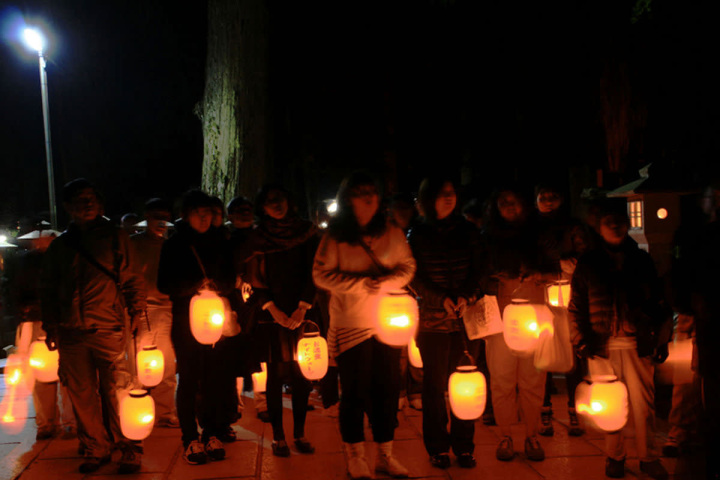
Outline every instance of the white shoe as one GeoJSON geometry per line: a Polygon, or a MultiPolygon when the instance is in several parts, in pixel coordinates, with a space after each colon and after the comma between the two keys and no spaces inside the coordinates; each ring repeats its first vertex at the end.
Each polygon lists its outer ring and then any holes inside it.
{"type": "Polygon", "coordinates": [[[372,477],[369,466],[365,457],[364,442],[360,442],[356,443],[346,443],[344,444],[347,456],[347,462],[348,474],[352,480],[370,480],[372,477]]]}
{"type": "Polygon", "coordinates": [[[410,402],[410,407],[416,410],[422,410],[422,399],[420,398],[413,398],[410,402]]]}
{"type": "Polygon", "coordinates": [[[393,441],[381,443],[376,444],[378,449],[377,453],[375,469],[376,473],[384,473],[396,478],[405,478],[409,476],[409,472],[392,454],[392,447],[393,441]]]}
{"type": "Polygon", "coordinates": [[[403,409],[409,405],[407,397],[400,397],[398,403],[398,411],[402,411],[403,409]]]}

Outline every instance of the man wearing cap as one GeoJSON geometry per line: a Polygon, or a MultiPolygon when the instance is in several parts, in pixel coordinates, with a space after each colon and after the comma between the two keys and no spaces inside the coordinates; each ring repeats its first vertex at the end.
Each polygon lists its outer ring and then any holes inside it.
{"type": "Polygon", "coordinates": [[[109,461],[112,450],[118,448],[123,452],[118,467],[118,473],[134,473],[140,469],[142,445],[124,437],[120,428],[119,399],[132,385],[132,375],[129,368],[126,351],[129,331],[125,319],[126,308],[134,325],[145,316],[146,298],[142,277],[131,269],[129,237],[126,232],[102,218],[98,192],[92,183],[82,177],[65,184],[62,194],[64,205],[71,218],[69,228],[49,246],[43,264],[42,289],[42,318],[49,348],[58,348],[60,357],[59,379],[67,388],[77,420],[79,437],[84,457],[79,469],[82,474],[92,472],[109,461]]]}

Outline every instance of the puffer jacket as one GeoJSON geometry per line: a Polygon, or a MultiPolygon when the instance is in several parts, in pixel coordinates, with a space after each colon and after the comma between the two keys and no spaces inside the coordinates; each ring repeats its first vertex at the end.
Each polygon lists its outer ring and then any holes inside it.
{"type": "Polygon", "coordinates": [[[411,285],[420,297],[420,321],[419,330],[425,332],[450,332],[459,331],[464,328],[461,321],[454,315],[448,314],[443,306],[445,298],[450,297],[455,303],[459,297],[470,299],[481,295],[480,281],[481,277],[481,252],[478,232],[475,226],[458,216],[453,216],[432,224],[423,222],[413,227],[407,237],[417,264],[417,270],[411,285]]]}
{"type": "Polygon", "coordinates": [[[613,248],[604,243],[581,257],[573,276],[571,287],[572,291],[569,309],[573,343],[578,346],[585,346],[590,355],[608,356],[607,342],[610,337],[635,337],[640,357],[652,355],[657,346],[668,341],[671,331],[671,310],[664,301],[661,283],[650,255],[639,248],[632,239],[627,238],[619,247],[613,248]]]}
{"type": "Polygon", "coordinates": [[[46,331],[67,330],[90,331],[107,329],[116,330],[125,326],[125,307],[131,317],[146,310],[146,297],[143,279],[131,267],[131,257],[128,233],[99,216],[82,230],[72,223],[62,235],[51,243],[44,256],[41,289],[43,327],[46,331]],[[73,245],[78,245],[108,271],[118,276],[118,282],[89,262],[73,245]]]}

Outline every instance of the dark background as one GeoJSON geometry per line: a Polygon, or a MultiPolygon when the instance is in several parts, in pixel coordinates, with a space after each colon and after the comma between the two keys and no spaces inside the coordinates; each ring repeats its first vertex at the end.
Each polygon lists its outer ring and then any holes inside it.
{"type": "MultiPolygon", "coordinates": [[[[393,189],[413,192],[424,175],[446,169],[468,184],[465,197],[485,197],[498,184],[517,181],[528,188],[541,179],[553,179],[573,191],[594,185],[600,168],[607,188],[636,179],[637,169],[651,161],[671,167],[679,179],[702,182],[717,174],[719,81],[715,66],[718,46],[715,9],[709,5],[680,1],[579,1],[543,2],[398,0],[381,2],[268,2],[270,21],[269,77],[274,167],[267,180],[281,179],[297,190],[311,187],[317,197],[332,197],[341,178],[353,168],[366,167],[382,174],[393,189]],[[644,110],[644,127],[632,131],[629,151],[619,172],[609,172],[601,110],[605,65],[625,64],[633,103],[644,110]]],[[[202,125],[192,111],[203,95],[207,25],[206,2],[38,1],[3,4],[0,25],[22,13],[28,22],[39,17],[50,25],[55,36],[47,55],[56,186],[82,175],[92,180],[107,194],[107,214],[114,218],[130,211],[140,212],[143,202],[152,195],[174,199],[187,188],[200,185],[202,157],[202,125]]],[[[0,108],[0,226],[47,210],[47,183],[37,58],[8,38],[6,25],[0,55],[0,108]]]]}

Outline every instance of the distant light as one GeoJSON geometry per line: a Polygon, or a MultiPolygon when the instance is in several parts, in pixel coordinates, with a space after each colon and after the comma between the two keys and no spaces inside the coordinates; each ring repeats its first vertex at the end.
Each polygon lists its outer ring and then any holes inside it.
{"type": "Polygon", "coordinates": [[[336,213],[338,209],[338,205],[336,200],[331,200],[327,205],[327,212],[332,215],[336,213]]]}
{"type": "Polygon", "coordinates": [[[0,235],[0,243],[6,243],[7,241],[7,236],[3,235],[0,235]]]}
{"type": "Polygon", "coordinates": [[[328,222],[326,221],[324,221],[320,223],[320,228],[322,229],[326,229],[328,226],[328,222]]]}
{"type": "Polygon", "coordinates": [[[30,28],[26,28],[23,33],[23,37],[26,44],[28,46],[37,52],[42,52],[44,48],[44,40],[41,34],[37,30],[30,28]]]}
{"type": "Polygon", "coordinates": [[[663,208],[661,208],[657,210],[657,217],[662,220],[666,219],[668,217],[668,213],[667,209],[663,208]]]}

